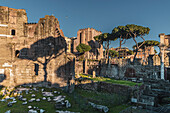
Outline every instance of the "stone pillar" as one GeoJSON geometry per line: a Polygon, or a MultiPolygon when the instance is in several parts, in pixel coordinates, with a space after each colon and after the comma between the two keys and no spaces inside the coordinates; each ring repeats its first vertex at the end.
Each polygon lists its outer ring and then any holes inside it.
{"type": "Polygon", "coordinates": [[[93,71],[93,78],[96,78],[96,73],[97,72],[93,71]]]}
{"type": "Polygon", "coordinates": [[[161,56],[161,79],[165,80],[164,79],[164,54],[165,46],[163,45],[159,45],[161,56]]]}
{"type": "Polygon", "coordinates": [[[160,40],[160,42],[162,45],[166,43],[164,42],[165,36],[165,35],[166,34],[163,33],[159,34],[160,40]]]}
{"type": "Polygon", "coordinates": [[[153,46],[151,46],[150,49],[150,55],[154,55],[155,53],[155,51],[153,50],[155,50],[153,46]]]}

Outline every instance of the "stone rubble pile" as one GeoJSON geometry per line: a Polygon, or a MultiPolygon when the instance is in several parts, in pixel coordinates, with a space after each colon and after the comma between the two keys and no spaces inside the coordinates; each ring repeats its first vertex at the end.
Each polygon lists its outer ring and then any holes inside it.
{"type": "MultiPolygon", "coordinates": [[[[61,93],[57,91],[51,92],[47,92],[43,89],[39,90],[38,89],[34,87],[35,88],[24,88],[20,87],[14,90],[14,88],[9,90],[4,88],[5,89],[2,89],[0,93],[4,96],[4,98],[0,100],[1,102],[5,102],[10,101],[7,105],[8,107],[12,107],[13,105],[13,104],[17,103],[17,102],[16,98],[21,101],[23,101],[22,104],[22,105],[26,105],[28,106],[27,108],[29,109],[28,113],[43,113],[46,111],[42,109],[38,109],[40,108],[34,106],[30,106],[29,103],[36,101],[37,102],[45,101],[50,102],[52,101],[55,102],[55,107],[56,109],[63,108],[67,108],[71,107],[71,105],[69,101],[64,99],[67,97],[62,95],[54,96],[54,94],[59,94],[61,93]],[[37,92],[40,91],[42,93],[43,97],[41,98],[36,98],[36,94],[33,94],[33,92],[37,92]],[[23,97],[23,95],[24,91],[26,95],[31,94],[31,99],[26,99],[28,98],[23,97]],[[13,94],[16,94],[14,95],[9,95],[13,90],[13,94]],[[13,96],[14,97],[9,97],[9,96],[13,96]],[[7,96],[5,95],[8,94],[7,96]]],[[[74,113],[76,112],[62,111],[58,111],[58,110],[55,112],[64,113],[74,113]]],[[[11,111],[9,110],[4,113],[10,113],[11,111]]]]}
{"type": "Polygon", "coordinates": [[[76,112],[66,111],[62,111],[56,110],[56,113],[79,113],[81,112],[76,112]]]}
{"type": "Polygon", "coordinates": [[[9,110],[4,113],[11,113],[11,110],[9,110]]]}
{"type": "Polygon", "coordinates": [[[91,102],[88,102],[92,107],[102,112],[106,113],[110,110],[109,109],[107,106],[99,105],[96,104],[91,102]]]}
{"type": "Polygon", "coordinates": [[[55,105],[56,109],[63,108],[64,107],[68,108],[72,106],[71,105],[68,100],[65,100],[65,96],[60,95],[56,97],[54,97],[53,102],[54,100],[56,104],[55,105]]]}

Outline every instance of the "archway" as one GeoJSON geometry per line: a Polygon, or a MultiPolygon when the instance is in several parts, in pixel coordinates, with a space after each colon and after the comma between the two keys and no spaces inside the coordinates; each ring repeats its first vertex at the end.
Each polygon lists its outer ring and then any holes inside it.
{"type": "Polygon", "coordinates": [[[125,77],[136,77],[136,74],[135,69],[134,69],[130,67],[128,68],[126,68],[125,75],[124,73],[125,77]]]}

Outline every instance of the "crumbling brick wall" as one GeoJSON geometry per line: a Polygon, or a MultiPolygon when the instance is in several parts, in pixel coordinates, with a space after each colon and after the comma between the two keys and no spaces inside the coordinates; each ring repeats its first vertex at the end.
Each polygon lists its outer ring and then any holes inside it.
{"type": "Polygon", "coordinates": [[[53,86],[63,87],[67,85],[74,74],[74,66],[70,66],[74,64],[74,57],[69,57],[66,52],[66,44],[63,33],[60,27],[58,19],[53,16],[46,15],[45,17],[40,19],[37,23],[27,23],[27,15],[25,9],[16,9],[0,6],[0,24],[4,24],[0,28],[0,47],[1,45],[0,52],[4,54],[0,54],[0,69],[6,70],[2,74],[6,77],[0,84],[5,86],[18,85],[33,83],[40,83],[44,81],[44,76],[47,72],[47,81],[53,86]],[[44,61],[44,57],[52,57],[44,67],[44,63],[41,63],[44,61]],[[4,63],[8,64],[7,67],[3,67],[4,63]],[[50,46],[51,50],[47,50],[50,46]],[[51,39],[51,42],[47,41],[51,39]],[[47,52],[49,54],[43,54],[47,52]],[[54,53],[56,54],[51,54],[51,52],[54,53]]]}

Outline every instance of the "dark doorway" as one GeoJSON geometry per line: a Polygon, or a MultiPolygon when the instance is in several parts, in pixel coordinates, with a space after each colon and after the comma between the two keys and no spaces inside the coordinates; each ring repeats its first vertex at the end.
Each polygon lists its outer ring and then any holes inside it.
{"type": "Polygon", "coordinates": [[[15,35],[15,30],[13,28],[11,31],[11,35],[15,35]]]}
{"type": "Polygon", "coordinates": [[[131,68],[127,68],[125,74],[126,77],[136,77],[135,70],[136,69],[131,68]]]}

